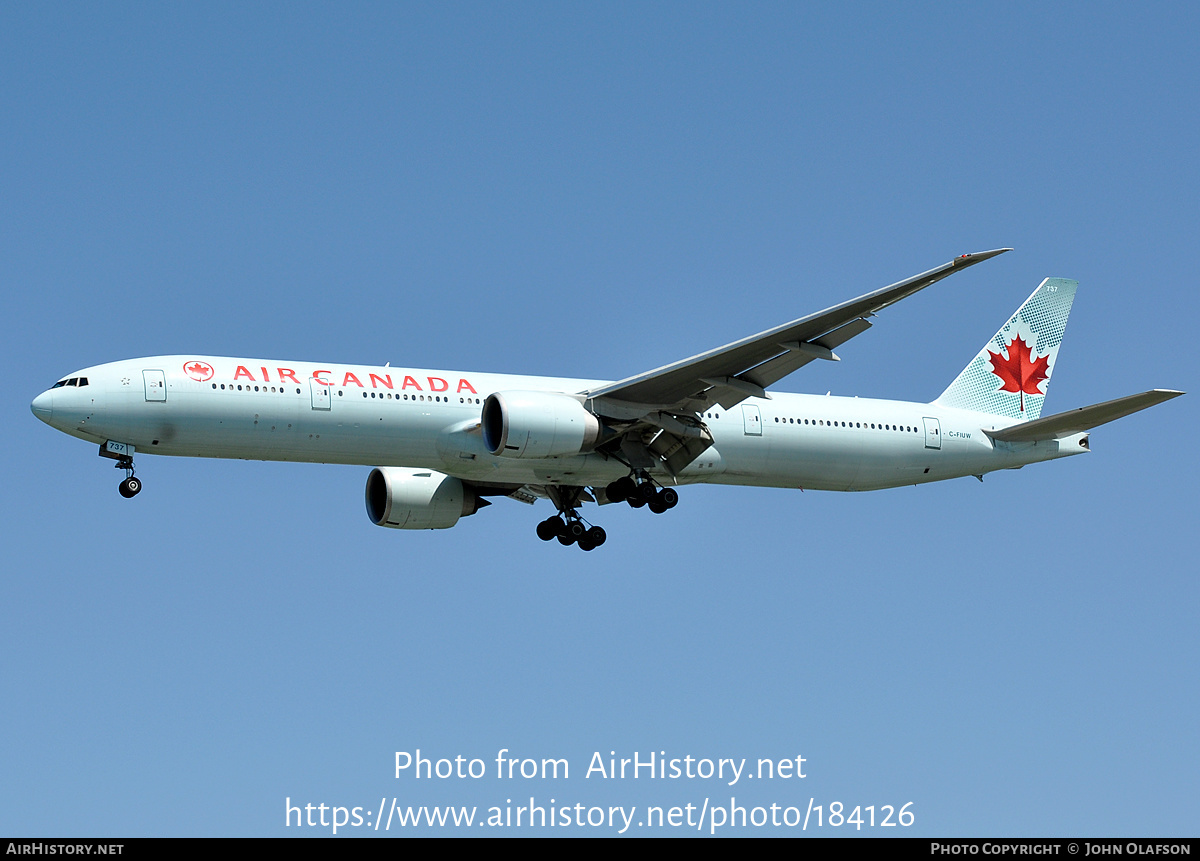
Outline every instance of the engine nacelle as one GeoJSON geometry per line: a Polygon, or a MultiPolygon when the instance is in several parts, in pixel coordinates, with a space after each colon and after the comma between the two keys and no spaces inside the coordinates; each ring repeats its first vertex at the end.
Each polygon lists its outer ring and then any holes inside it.
{"type": "Polygon", "coordinates": [[[552,392],[516,391],[491,394],[484,402],[481,421],[483,444],[493,455],[522,458],[539,458],[578,454],[594,445],[600,434],[600,420],[572,396],[552,392]]]}
{"type": "Polygon", "coordinates": [[[367,479],[365,495],[368,517],[377,525],[391,528],[414,529],[441,529],[453,527],[461,517],[472,514],[486,503],[458,479],[433,470],[397,467],[374,468],[367,479]]]}

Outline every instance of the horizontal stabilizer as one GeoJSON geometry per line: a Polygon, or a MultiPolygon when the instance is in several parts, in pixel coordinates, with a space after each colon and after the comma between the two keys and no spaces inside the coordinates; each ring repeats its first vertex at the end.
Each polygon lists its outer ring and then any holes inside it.
{"type": "Polygon", "coordinates": [[[1185,393],[1180,391],[1157,389],[1061,413],[994,431],[988,430],[983,431],[994,440],[1008,442],[1023,442],[1063,438],[1107,423],[1174,398],[1185,393]]]}

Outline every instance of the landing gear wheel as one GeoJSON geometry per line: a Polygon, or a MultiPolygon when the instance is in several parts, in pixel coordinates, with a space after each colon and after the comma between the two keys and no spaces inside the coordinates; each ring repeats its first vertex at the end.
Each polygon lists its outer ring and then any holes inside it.
{"type": "Polygon", "coordinates": [[[646,505],[646,501],[638,496],[630,496],[627,500],[630,507],[635,509],[640,508],[646,505]]]}
{"type": "MultiPolygon", "coordinates": [[[[555,537],[563,546],[578,545],[584,552],[590,552],[605,542],[607,533],[601,528],[590,524],[580,516],[576,508],[564,503],[561,497],[553,498],[558,506],[558,513],[537,525],[537,535],[546,542],[555,537]]],[[[600,488],[595,488],[598,494],[600,488]]]]}
{"type": "Polygon", "coordinates": [[[648,506],[651,511],[656,514],[661,514],[666,512],[667,508],[666,504],[659,498],[657,497],[648,503],[648,506]]]}
{"type": "Polygon", "coordinates": [[[658,495],[658,499],[667,511],[668,510],[675,507],[678,503],[679,499],[678,493],[672,488],[664,488],[658,495]]]}
{"type": "Polygon", "coordinates": [[[553,516],[539,523],[536,529],[538,537],[544,541],[550,541],[559,535],[564,527],[563,523],[557,516],[553,516]]]}
{"type": "Polygon", "coordinates": [[[609,501],[614,502],[619,502],[624,501],[631,497],[636,490],[636,485],[631,477],[626,476],[613,482],[606,486],[605,493],[609,501]]]}
{"type": "Polygon", "coordinates": [[[636,496],[644,502],[649,503],[657,496],[658,492],[654,484],[649,480],[636,487],[636,496]]]}
{"type": "MultiPolygon", "coordinates": [[[[134,477],[134,464],[131,456],[123,455],[116,458],[117,462],[114,467],[125,472],[125,479],[119,483],[118,490],[121,496],[125,498],[131,498],[139,493],[141,489],[141,482],[134,477]]],[[[103,446],[101,446],[101,455],[105,454],[103,446]]]]}

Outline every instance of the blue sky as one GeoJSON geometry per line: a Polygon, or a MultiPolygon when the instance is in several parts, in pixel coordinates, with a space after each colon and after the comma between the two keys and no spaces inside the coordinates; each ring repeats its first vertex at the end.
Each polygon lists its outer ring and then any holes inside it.
{"type": "Polygon", "coordinates": [[[144,493],[123,501],[110,462],[31,416],[28,401],[69,370],[124,357],[196,353],[618,379],[699,352],[981,249],[1016,248],[880,314],[873,331],[783,382],[779,389],[930,401],[1046,275],[1081,282],[1046,409],[1054,412],[1159,386],[1196,392],[1197,77],[1192,6],[1092,4],[723,5],[31,5],[0,10],[0,299],[11,388],[3,529],[7,573],[0,673],[0,833],[39,835],[286,835],[284,801],[377,808],[384,797],[415,805],[612,804],[876,805],[914,804],[910,835],[1194,835],[1200,708],[1193,394],[1094,432],[1092,455],[986,477],[861,495],[692,487],[670,514],[593,508],[610,541],[591,555],[539,542],[533,526],[550,512],[504,500],[446,532],[398,533],[373,527],[363,514],[364,468],[141,457],[144,493]],[[804,781],[602,780],[582,776],[593,753],[807,760],[804,781]],[[395,780],[394,753],[419,749],[429,757],[567,757],[569,780],[395,780]]]}

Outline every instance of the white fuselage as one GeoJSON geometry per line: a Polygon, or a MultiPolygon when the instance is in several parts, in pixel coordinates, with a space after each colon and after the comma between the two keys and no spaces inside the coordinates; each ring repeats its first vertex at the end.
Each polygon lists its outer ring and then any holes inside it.
{"type": "MultiPolygon", "coordinates": [[[[599,381],[218,357],[162,356],[109,363],[81,370],[71,377],[88,383],[55,387],[34,400],[34,412],[49,424],[72,435],[102,444],[109,440],[135,445],[136,452],[183,456],[431,468],[471,483],[600,486],[629,473],[623,463],[597,453],[545,458],[495,457],[484,448],[479,428],[482,403],[493,392],[531,390],[578,393],[603,385],[599,381]]],[[[678,483],[713,483],[851,491],[877,489],[984,473],[1087,451],[1086,433],[1032,443],[996,443],[982,431],[1013,425],[1012,419],[912,402],[776,393],[766,399],[750,398],[730,409],[714,408],[701,416],[716,442],[674,479],[678,483]]]]}

